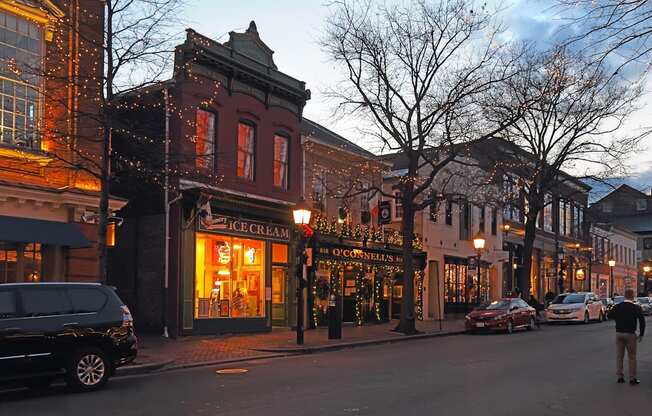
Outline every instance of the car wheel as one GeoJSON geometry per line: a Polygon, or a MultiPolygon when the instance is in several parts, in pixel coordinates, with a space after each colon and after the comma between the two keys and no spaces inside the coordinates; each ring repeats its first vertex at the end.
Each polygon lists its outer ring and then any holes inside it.
{"type": "Polygon", "coordinates": [[[534,317],[530,316],[529,321],[529,325],[528,323],[527,330],[529,331],[534,330],[536,325],[536,321],[535,321],[534,317]]]}
{"type": "Polygon", "coordinates": [[[586,311],[584,315],[584,319],[583,322],[584,324],[588,324],[590,322],[589,315],[588,311],[586,311]]]}
{"type": "Polygon", "coordinates": [[[76,351],[71,360],[67,369],[66,381],[69,386],[77,390],[84,391],[91,391],[102,387],[108,380],[110,372],[110,365],[105,355],[101,350],[94,348],[89,348],[76,351]]]}
{"type": "Polygon", "coordinates": [[[40,377],[32,379],[25,382],[26,387],[32,390],[43,390],[47,389],[51,385],[54,380],[53,377],[40,377]]]}
{"type": "Polygon", "coordinates": [[[513,323],[511,319],[507,321],[506,328],[506,333],[508,334],[512,334],[514,329],[513,327],[513,323]]]}

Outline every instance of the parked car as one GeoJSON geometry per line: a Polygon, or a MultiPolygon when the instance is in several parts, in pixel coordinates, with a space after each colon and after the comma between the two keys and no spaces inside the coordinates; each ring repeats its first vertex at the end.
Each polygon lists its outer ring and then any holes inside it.
{"type": "Polygon", "coordinates": [[[624,296],[616,296],[612,298],[612,302],[608,305],[607,310],[606,308],[607,319],[611,319],[610,314],[613,309],[614,306],[618,304],[623,302],[625,300],[624,296]]]}
{"type": "Polygon", "coordinates": [[[606,316],[604,304],[591,292],[579,292],[577,293],[566,293],[558,295],[548,307],[546,310],[546,317],[549,323],[558,322],[580,322],[589,323],[591,320],[604,321],[606,316]]]}
{"type": "Polygon", "coordinates": [[[650,302],[650,298],[648,297],[638,297],[635,303],[640,306],[642,311],[643,315],[650,316],[652,312],[652,305],[650,302]]]}
{"type": "Polygon", "coordinates": [[[485,304],[469,313],[466,317],[466,328],[469,332],[486,331],[504,331],[510,334],[517,328],[526,328],[530,330],[534,329],[536,325],[535,315],[536,311],[520,298],[504,298],[485,304]]]}
{"type": "Polygon", "coordinates": [[[0,383],[22,384],[34,388],[46,388],[57,378],[63,377],[69,386],[82,391],[97,389],[105,384],[118,367],[133,361],[137,354],[137,340],[134,333],[132,315],[112,288],[98,284],[55,283],[0,284],[0,383]]]}

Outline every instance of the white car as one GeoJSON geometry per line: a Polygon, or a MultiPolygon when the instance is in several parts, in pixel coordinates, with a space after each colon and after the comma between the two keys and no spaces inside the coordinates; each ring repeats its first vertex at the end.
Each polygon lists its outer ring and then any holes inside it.
{"type": "Polygon", "coordinates": [[[591,320],[604,321],[606,316],[604,304],[600,301],[594,293],[588,292],[579,292],[577,293],[566,293],[558,295],[546,309],[546,317],[549,322],[580,322],[589,323],[591,320]]]}

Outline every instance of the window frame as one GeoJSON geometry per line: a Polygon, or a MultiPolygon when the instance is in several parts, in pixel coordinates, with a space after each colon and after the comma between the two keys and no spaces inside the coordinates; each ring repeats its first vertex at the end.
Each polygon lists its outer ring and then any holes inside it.
{"type": "Polygon", "coordinates": [[[213,173],[216,169],[217,130],[218,128],[218,113],[210,108],[200,106],[195,109],[195,136],[196,140],[195,145],[195,168],[209,170],[213,173]],[[208,114],[213,117],[213,135],[211,143],[211,158],[207,158],[205,152],[201,160],[209,160],[208,166],[199,166],[198,163],[200,157],[197,151],[198,139],[199,139],[197,117],[200,111],[208,114]]]}
{"type": "Polygon", "coordinates": [[[403,212],[402,197],[402,193],[399,189],[393,192],[394,198],[394,210],[393,215],[394,219],[398,220],[402,220],[403,218],[403,212]],[[400,216],[399,213],[399,208],[400,210],[400,216]]]}
{"type": "MultiPolygon", "coordinates": [[[[291,152],[290,143],[291,139],[289,134],[285,132],[276,132],[273,136],[273,150],[272,173],[272,178],[273,186],[277,189],[281,190],[286,191],[290,189],[290,153],[291,152]],[[276,156],[276,142],[277,138],[281,138],[285,140],[286,144],[286,158],[285,162],[280,162],[285,168],[285,184],[280,186],[275,183],[276,179],[275,174],[275,170],[277,161],[276,156]]],[[[255,176],[255,169],[254,174],[255,176]]],[[[255,147],[255,141],[254,144],[255,147]]]]}
{"type": "Polygon", "coordinates": [[[453,226],[453,202],[447,198],[445,206],[445,224],[449,226],[453,226]]]}
{"type": "Polygon", "coordinates": [[[239,119],[237,124],[236,135],[236,156],[235,160],[236,168],[236,177],[241,180],[248,182],[256,182],[256,175],[257,171],[256,167],[257,151],[257,141],[258,129],[256,123],[248,119],[239,119]],[[251,154],[252,158],[251,167],[251,178],[244,176],[240,176],[238,172],[238,168],[240,151],[239,135],[240,129],[241,124],[249,126],[253,129],[253,150],[251,154]]]}
{"type": "MultiPolygon", "coordinates": [[[[4,111],[4,100],[0,96],[0,122],[4,127],[4,113],[12,114],[12,126],[7,126],[7,130],[11,131],[12,137],[11,142],[5,142],[0,135],[0,147],[19,148],[38,152],[42,152],[42,137],[41,130],[43,126],[44,110],[45,105],[42,93],[45,83],[44,77],[37,75],[35,82],[27,81],[19,77],[13,78],[0,74],[0,83],[7,81],[13,83],[13,94],[5,94],[2,87],[2,94],[12,98],[13,111],[4,111]],[[28,106],[30,102],[28,89],[34,92],[33,102],[35,113],[33,120],[33,130],[29,139],[27,135],[29,133],[28,124],[28,106]],[[18,130],[16,122],[17,117],[23,117],[23,128],[19,131],[26,135],[20,144],[16,139],[18,130]],[[23,114],[17,114],[16,109],[17,100],[23,101],[25,105],[25,110],[23,114]],[[22,86],[26,93],[20,96],[15,93],[15,86],[22,86]]],[[[8,43],[2,42],[4,47],[30,54],[30,56],[35,55],[40,62],[41,69],[45,68],[42,61],[46,58],[46,33],[47,29],[44,25],[19,14],[4,9],[0,12],[15,19],[17,25],[15,29],[5,26],[1,26],[6,30],[16,34],[16,36],[25,36],[38,42],[38,53],[28,49],[22,48],[17,45],[13,46],[8,43]],[[39,39],[34,38],[21,32],[18,26],[18,21],[24,21],[27,25],[31,25],[37,28],[39,32],[39,39]]]]}

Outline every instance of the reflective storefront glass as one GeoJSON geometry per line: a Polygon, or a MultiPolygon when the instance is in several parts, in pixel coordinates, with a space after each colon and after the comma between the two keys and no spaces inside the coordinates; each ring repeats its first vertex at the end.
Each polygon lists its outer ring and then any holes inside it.
{"type": "Polygon", "coordinates": [[[195,301],[195,318],[200,319],[231,318],[260,318],[265,316],[265,242],[261,240],[247,239],[235,237],[210,234],[198,234],[196,240],[195,301]]]}

